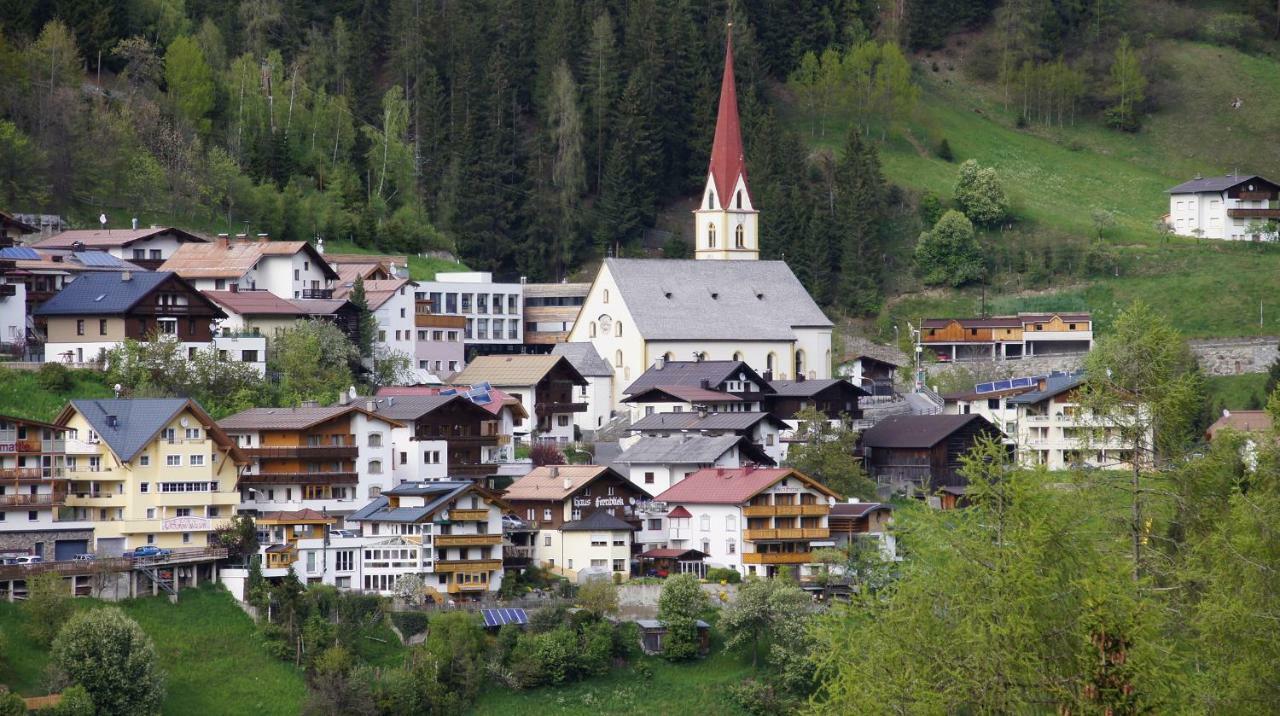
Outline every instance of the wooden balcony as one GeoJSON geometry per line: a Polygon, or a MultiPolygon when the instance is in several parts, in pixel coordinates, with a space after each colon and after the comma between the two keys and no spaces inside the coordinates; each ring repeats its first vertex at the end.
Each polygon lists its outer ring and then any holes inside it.
{"type": "Polygon", "coordinates": [[[744,564],[770,565],[781,564],[805,564],[813,562],[811,552],[771,553],[742,553],[742,560],[744,564]]]}
{"type": "Polygon", "coordinates": [[[489,511],[486,507],[482,509],[452,509],[448,510],[449,520],[454,522],[469,521],[483,521],[487,522],[489,519],[489,511]]]}
{"type": "Polygon", "coordinates": [[[319,445],[277,446],[242,448],[243,453],[252,458],[309,459],[322,459],[326,458],[343,459],[354,459],[358,457],[359,448],[355,445],[355,435],[350,435],[338,444],[319,445]]]}
{"type": "Polygon", "coordinates": [[[830,535],[828,528],[771,528],[769,529],[748,529],[744,531],[743,538],[747,540],[795,540],[828,539],[830,535]]]}
{"type": "Polygon", "coordinates": [[[475,573],[495,571],[502,569],[502,559],[490,559],[488,560],[459,560],[437,561],[434,567],[435,573],[475,573]]]}
{"type": "Polygon", "coordinates": [[[295,547],[289,546],[287,549],[273,552],[269,551],[265,553],[265,559],[264,568],[268,569],[277,568],[287,568],[297,560],[297,552],[295,547]]]}
{"type": "Polygon", "coordinates": [[[1238,197],[1239,199],[1245,201],[1268,201],[1273,199],[1273,193],[1266,191],[1240,191],[1238,197]]]}
{"type": "Polygon", "coordinates": [[[536,405],[535,412],[538,416],[545,416],[557,414],[584,412],[588,410],[588,405],[584,402],[540,402],[536,405]]]}
{"type": "Polygon", "coordinates": [[[449,463],[448,472],[449,476],[464,477],[487,477],[495,473],[497,468],[495,464],[484,463],[476,464],[459,464],[449,463]]]}
{"type": "Polygon", "coordinates": [[[1269,219],[1280,219],[1280,209],[1262,208],[1228,208],[1227,213],[1230,218],[1269,219]]]}
{"type": "Polygon", "coordinates": [[[474,593],[489,591],[489,584],[486,582],[477,582],[459,583],[455,582],[449,584],[446,591],[451,594],[466,593],[474,593]]]}
{"type": "Polygon", "coordinates": [[[0,506],[60,506],[64,504],[66,499],[66,493],[56,492],[52,494],[12,494],[0,495],[0,506]]]}
{"type": "Polygon", "coordinates": [[[331,288],[305,288],[301,290],[301,299],[333,299],[334,290],[331,288]]]}
{"type": "Polygon", "coordinates": [[[63,467],[51,467],[49,468],[8,468],[0,469],[0,481],[7,482],[40,482],[63,478],[65,473],[63,467]]]}
{"type": "Polygon", "coordinates": [[[14,431],[6,431],[6,433],[0,433],[0,453],[10,454],[17,453],[37,454],[44,453],[64,453],[66,446],[65,440],[44,440],[37,438],[16,438],[14,431]]]}
{"type": "Polygon", "coordinates": [[[271,472],[241,475],[238,482],[242,485],[288,485],[319,484],[336,485],[357,484],[359,475],[354,471],[334,472],[271,472]]]}
{"type": "Polygon", "coordinates": [[[420,328],[437,328],[455,330],[460,330],[465,329],[466,319],[464,316],[459,316],[428,314],[419,312],[415,314],[415,327],[420,328]]]}
{"type": "Polygon", "coordinates": [[[450,547],[491,546],[501,544],[502,540],[502,534],[465,534],[461,535],[437,535],[433,538],[435,546],[439,548],[450,547]]]}
{"type": "Polygon", "coordinates": [[[750,505],[743,508],[743,513],[747,517],[794,516],[819,516],[829,514],[830,506],[823,504],[796,504],[794,505],[750,505]]]}

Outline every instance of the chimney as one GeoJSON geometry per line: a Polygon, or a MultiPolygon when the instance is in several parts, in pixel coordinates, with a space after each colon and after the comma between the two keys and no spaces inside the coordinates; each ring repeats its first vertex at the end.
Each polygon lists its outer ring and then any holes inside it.
{"type": "Polygon", "coordinates": [[[259,233],[256,237],[259,242],[265,242],[269,240],[269,235],[266,233],[259,233]]]}
{"type": "Polygon", "coordinates": [[[663,370],[665,366],[665,356],[658,356],[655,361],[654,366],[656,370],[663,370]]]}
{"type": "Polygon", "coordinates": [[[700,388],[704,390],[710,390],[711,387],[709,379],[701,379],[699,385],[700,388]]]}
{"type": "Polygon", "coordinates": [[[318,401],[311,400],[307,400],[301,402],[301,407],[308,408],[314,408],[319,407],[318,401]]]}
{"type": "Polygon", "coordinates": [[[378,400],[371,399],[366,402],[366,410],[370,412],[376,412],[378,405],[378,400]]]}
{"type": "Polygon", "coordinates": [[[215,244],[218,248],[223,249],[227,249],[229,245],[229,235],[225,233],[221,233],[216,236],[215,244]]]}
{"type": "Polygon", "coordinates": [[[771,383],[773,380],[773,372],[770,368],[764,371],[762,376],[763,380],[767,383],[771,383]]]}
{"type": "Polygon", "coordinates": [[[248,237],[247,233],[239,233],[234,236],[237,241],[247,241],[248,237]]]}
{"type": "Polygon", "coordinates": [[[700,419],[705,419],[708,414],[708,410],[706,405],[698,405],[697,408],[698,415],[700,419]]]}
{"type": "Polygon", "coordinates": [[[130,271],[123,271],[121,274],[121,281],[126,282],[131,281],[132,275],[130,271]]]}
{"type": "Polygon", "coordinates": [[[231,293],[238,293],[239,284],[235,282],[229,284],[229,289],[231,293]]]}
{"type": "Polygon", "coordinates": [[[807,379],[804,373],[798,373],[796,377],[796,382],[803,382],[807,379]]]}
{"type": "Polygon", "coordinates": [[[136,231],[139,225],[138,218],[133,216],[131,224],[132,225],[132,229],[136,231]]]}

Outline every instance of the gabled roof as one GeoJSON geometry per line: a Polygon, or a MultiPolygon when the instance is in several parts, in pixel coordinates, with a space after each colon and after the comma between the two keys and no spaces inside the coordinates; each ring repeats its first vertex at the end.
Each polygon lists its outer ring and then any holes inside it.
{"type": "Polygon", "coordinates": [[[1229,174],[1223,176],[1205,177],[1193,179],[1168,189],[1166,193],[1175,194],[1180,194],[1210,192],[1221,192],[1251,180],[1260,180],[1274,185],[1274,183],[1258,175],[1243,175],[1229,174]]]}
{"type": "Polygon", "coordinates": [[[229,449],[232,459],[240,465],[246,462],[243,455],[217,423],[194,401],[184,398],[163,398],[159,399],[119,399],[73,400],[61,412],[56,420],[59,425],[66,425],[74,413],[79,412],[89,423],[93,429],[122,462],[131,462],[178,414],[189,409],[218,444],[229,449]]]}
{"type": "Polygon", "coordinates": [[[1240,410],[1238,411],[1223,411],[1223,415],[1216,420],[1206,431],[1206,435],[1212,440],[1222,430],[1229,429],[1246,433],[1267,432],[1271,430],[1273,423],[1271,415],[1266,410],[1240,410]]]}
{"type": "Polygon", "coordinates": [[[310,523],[331,524],[336,523],[337,518],[310,508],[305,508],[297,511],[278,511],[265,513],[254,519],[256,524],[306,524],[310,523]]]}
{"type": "Polygon", "coordinates": [[[486,420],[492,417],[492,412],[461,395],[449,395],[403,396],[387,396],[377,400],[375,410],[378,416],[409,422],[415,421],[426,415],[449,405],[457,406],[461,409],[474,411],[478,417],[486,420]]]}
{"type": "Polygon", "coordinates": [[[677,361],[662,361],[650,367],[623,391],[627,394],[634,394],[655,387],[670,387],[675,386],[700,387],[704,381],[714,390],[722,383],[741,376],[761,386],[768,392],[767,384],[762,377],[742,361],[727,360],[677,361]]]}
{"type": "Polygon", "coordinates": [[[698,504],[743,504],[754,496],[786,478],[793,478],[826,495],[840,499],[838,494],[804,474],[790,468],[767,468],[746,467],[737,469],[717,468],[708,468],[694,472],[656,497],[657,501],[669,503],[698,504]]]}
{"type": "Polygon", "coordinates": [[[878,364],[894,368],[900,367],[900,363],[896,363],[892,361],[865,354],[852,354],[847,356],[840,362],[849,363],[859,361],[878,364]]]}
{"type": "Polygon", "coordinates": [[[561,531],[634,531],[635,527],[602,509],[596,509],[583,519],[566,522],[560,527],[561,531]]]}
{"type": "Polygon", "coordinates": [[[808,379],[800,381],[786,380],[776,380],[769,383],[775,392],[771,397],[811,397],[831,387],[846,388],[864,396],[870,394],[865,390],[846,380],[835,378],[831,379],[808,379]]]}
{"type": "Polygon", "coordinates": [[[485,382],[498,386],[521,386],[536,385],[554,369],[558,367],[568,371],[575,384],[586,386],[587,382],[567,358],[560,355],[490,355],[475,357],[453,380],[459,384],[477,384],[485,382]]]}
{"type": "Polygon", "coordinates": [[[687,519],[692,518],[692,514],[687,509],[682,506],[675,506],[667,515],[668,518],[677,519],[687,519]]]}
{"type": "Polygon", "coordinates": [[[291,256],[304,251],[328,279],[336,279],[338,275],[323,257],[306,241],[235,240],[227,241],[221,240],[200,244],[184,244],[161,266],[161,270],[174,271],[187,278],[238,278],[254,268],[262,258],[269,256],[291,256]]]}
{"type": "Polygon", "coordinates": [[[292,302],[277,296],[269,291],[261,290],[236,291],[202,291],[204,295],[216,303],[239,315],[258,316],[266,315],[287,316],[304,316],[304,311],[292,302]]]}
{"type": "Polygon", "coordinates": [[[353,413],[358,413],[388,422],[396,427],[402,425],[398,421],[379,414],[372,413],[356,404],[319,407],[251,408],[218,421],[219,426],[226,430],[305,430],[325,422],[353,413]]]}
{"type": "Polygon", "coordinates": [[[593,344],[589,342],[567,342],[554,345],[551,352],[552,355],[565,356],[583,377],[612,377],[613,369],[600,355],[593,344]]]}
{"type": "Polygon", "coordinates": [[[116,315],[127,312],[157,289],[165,281],[172,279],[184,285],[196,300],[203,301],[215,312],[215,316],[225,318],[226,314],[211,301],[179,277],[170,272],[95,272],[82,275],[36,309],[33,314],[47,316],[116,315]]]}
{"type": "Polygon", "coordinates": [[[1054,397],[1060,394],[1077,387],[1085,381],[1084,373],[1066,375],[1052,375],[1046,378],[1045,385],[1043,389],[1023,393],[1007,399],[1006,404],[1017,405],[1023,404],[1032,405],[1054,397]]]}
{"type": "Polygon", "coordinates": [[[613,460],[614,464],[712,464],[736,446],[751,453],[748,457],[759,463],[774,464],[770,458],[743,437],[736,435],[708,436],[694,435],[685,437],[642,437],[613,460]]]}
{"type": "MultiPolygon", "coordinates": [[[[602,269],[610,271],[638,332],[647,340],[717,340],[790,341],[795,339],[795,327],[828,327],[832,325],[787,265],[780,261],[727,261],[607,258],[602,269]]],[[[596,317],[579,316],[579,320],[592,320],[596,317]]]]}
{"type": "Polygon", "coordinates": [[[25,234],[38,233],[39,229],[28,224],[18,219],[12,215],[4,211],[0,211],[0,227],[14,228],[19,232],[25,234]]]}
{"type": "Polygon", "coordinates": [[[440,481],[438,482],[406,483],[396,486],[346,518],[349,521],[354,521],[415,523],[424,521],[456,497],[471,489],[478,489],[474,483],[469,481],[440,481]],[[424,500],[424,506],[416,507],[389,507],[389,496],[422,496],[428,498],[424,500]]]}
{"type": "Polygon", "coordinates": [[[732,27],[727,34],[724,66],[718,108],[717,120],[710,160],[709,173],[715,183],[718,204],[724,208],[730,205],[730,197],[740,176],[746,188],[746,169],[737,102],[732,45],[732,27]]]}
{"type": "Polygon", "coordinates": [[[343,298],[336,298],[332,299],[285,299],[291,304],[297,308],[302,314],[310,316],[327,316],[335,314],[343,308],[351,305],[349,301],[343,298]]]}
{"type": "Polygon", "coordinates": [[[8,424],[12,423],[21,424],[59,431],[64,431],[68,429],[64,426],[22,417],[0,414],[0,424],[8,424]]]}
{"type": "Polygon", "coordinates": [[[725,430],[744,431],[750,429],[763,420],[781,428],[786,426],[771,414],[766,412],[742,412],[708,413],[702,417],[696,412],[683,412],[681,413],[653,413],[631,424],[629,428],[632,432],[686,430],[691,432],[706,430],[725,430]]]}
{"type": "Polygon", "coordinates": [[[608,467],[600,465],[561,465],[537,467],[508,486],[502,497],[508,501],[559,501],[603,476],[611,475],[626,483],[626,479],[608,467]]]}
{"type": "MultiPolygon", "coordinates": [[[[467,385],[435,386],[418,385],[414,386],[384,386],[379,388],[375,394],[378,399],[394,398],[397,403],[402,397],[418,397],[439,396],[444,390],[456,390],[457,394],[466,397],[470,392],[471,386],[467,385]]],[[[489,392],[491,399],[488,403],[476,403],[494,415],[498,415],[504,407],[512,410],[513,417],[528,418],[528,413],[521,402],[512,396],[501,390],[490,387],[489,392]]]]}
{"type": "MultiPolygon", "coordinates": [[[[405,278],[394,278],[396,279],[368,280],[363,281],[367,304],[370,310],[376,310],[393,297],[402,288],[408,284],[413,284],[412,280],[405,278]]],[[[333,298],[350,299],[350,295],[354,288],[354,281],[341,283],[334,288],[333,298]]]]}
{"type": "Polygon", "coordinates": [[[141,229],[89,229],[65,231],[33,244],[36,248],[63,249],[72,249],[77,242],[87,247],[111,248],[128,246],[136,242],[145,240],[163,234],[171,234],[181,242],[208,243],[208,239],[193,233],[171,227],[154,227],[141,229]]]}
{"type": "Polygon", "coordinates": [[[654,386],[628,396],[621,401],[627,403],[647,403],[652,402],[665,403],[674,402],[697,403],[709,403],[742,402],[742,398],[734,394],[692,386],[654,386]]]}
{"type": "Polygon", "coordinates": [[[885,418],[863,432],[861,438],[864,445],[873,448],[930,448],[971,423],[979,422],[995,434],[1001,432],[994,426],[979,414],[949,415],[896,415],[885,418]]]}
{"type": "Polygon", "coordinates": [[[855,503],[839,502],[832,506],[829,515],[831,517],[837,517],[856,518],[861,517],[873,511],[892,511],[892,506],[884,503],[855,503]]]}

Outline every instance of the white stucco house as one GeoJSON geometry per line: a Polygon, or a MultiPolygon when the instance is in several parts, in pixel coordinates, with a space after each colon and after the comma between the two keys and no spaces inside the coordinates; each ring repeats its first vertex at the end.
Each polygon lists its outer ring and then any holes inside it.
{"type": "Polygon", "coordinates": [[[1231,174],[1217,177],[1198,177],[1169,189],[1170,200],[1167,224],[1176,235],[1221,240],[1263,240],[1267,237],[1260,227],[1267,222],[1280,219],[1280,207],[1275,206],[1280,197],[1280,185],[1257,175],[1231,174]]]}
{"type": "Polygon", "coordinates": [[[574,424],[582,431],[597,430],[610,420],[612,413],[609,407],[612,395],[613,370],[599,354],[591,343],[559,343],[552,348],[552,355],[564,356],[586,380],[586,385],[576,387],[578,400],[586,404],[586,411],[574,414],[574,424]]]}
{"type": "Polygon", "coordinates": [[[245,238],[230,239],[222,234],[214,242],[200,244],[188,243],[177,249],[161,268],[178,274],[201,290],[265,290],[285,299],[333,298],[332,285],[339,275],[307,241],[271,241],[263,234],[253,240],[245,238]]]}

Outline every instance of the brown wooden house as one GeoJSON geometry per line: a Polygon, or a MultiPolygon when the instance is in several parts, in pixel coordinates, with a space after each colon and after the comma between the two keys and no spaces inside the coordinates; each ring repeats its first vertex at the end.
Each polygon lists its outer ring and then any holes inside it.
{"type": "Polygon", "coordinates": [[[858,420],[862,418],[862,411],[859,406],[859,399],[869,393],[865,390],[844,379],[835,378],[831,379],[803,379],[792,381],[775,380],[770,384],[774,392],[765,395],[767,410],[775,417],[781,420],[793,419],[798,412],[807,406],[815,407],[831,420],[843,419],[858,420]]]}
{"type": "Polygon", "coordinates": [[[867,472],[878,484],[893,490],[920,488],[933,491],[943,487],[967,485],[967,481],[959,472],[960,458],[984,438],[1003,439],[1001,431],[984,418],[975,414],[962,415],[899,415],[886,418],[861,434],[861,444],[867,472]]]}

